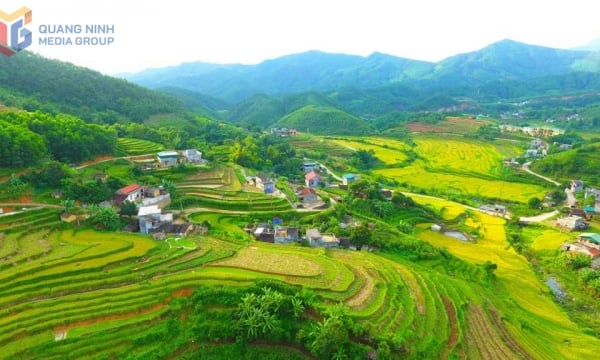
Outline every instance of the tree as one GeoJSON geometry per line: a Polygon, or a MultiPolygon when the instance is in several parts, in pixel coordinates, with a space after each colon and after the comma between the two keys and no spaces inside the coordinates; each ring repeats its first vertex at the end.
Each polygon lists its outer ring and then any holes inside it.
{"type": "Polygon", "coordinates": [[[550,193],[550,195],[553,201],[557,204],[559,204],[566,200],[567,197],[565,192],[560,190],[555,190],[550,193]]]}
{"type": "Polygon", "coordinates": [[[14,196],[18,196],[22,195],[25,190],[26,190],[27,186],[15,173],[13,173],[10,178],[7,185],[7,190],[9,195],[14,196]]]}
{"type": "Polygon", "coordinates": [[[483,267],[486,272],[491,275],[491,274],[495,273],[494,272],[497,268],[497,264],[494,263],[488,260],[483,264],[482,265],[483,267]]]}
{"type": "Polygon", "coordinates": [[[101,225],[105,229],[110,231],[114,231],[118,230],[121,226],[121,222],[119,217],[114,208],[110,207],[103,207],[99,208],[92,220],[96,225],[101,225]]]}
{"type": "Polygon", "coordinates": [[[169,193],[172,200],[175,200],[177,196],[177,191],[176,186],[173,181],[165,179],[162,179],[162,184],[167,192],[169,193]]]}
{"type": "Polygon", "coordinates": [[[351,230],[349,239],[351,243],[357,247],[357,250],[361,250],[363,246],[371,243],[371,232],[367,226],[363,224],[355,227],[351,230]]]}
{"type": "Polygon", "coordinates": [[[137,206],[134,202],[128,201],[124,201],[121,206],[120,211],[120,215],[125,216],[129,216],[127,217],[131,218],[131,216],[136,215],[138,210],[137,206]]]}
{"type": "Polygon", "coordinates": [[[536,197],[533,197],[528,200],[528,206],[533,209],[540,209],[542,203],[540,199],[536,197]]]}
{"type": "Polygon", "coordinates": [[[397,229],[402,232],[406,234],[411,234],[414,230],[414,226],[409,222],[405,220],[399,220],[397,225],[397,229]]]}
{"type": "Polygon", "coordinates": [[[590,257],[583,254],[577,254],[565,253],[564,256],[564,260],[565,264],[575,270],[583,268],[590,267],[591,265],[591,259],[590,257]]]}

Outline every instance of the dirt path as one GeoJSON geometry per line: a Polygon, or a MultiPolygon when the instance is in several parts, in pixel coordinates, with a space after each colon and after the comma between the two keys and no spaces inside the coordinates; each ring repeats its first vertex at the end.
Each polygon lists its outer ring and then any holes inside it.
{"type": "Polygon", "coordinates": [[[120,159],[132,160],[138,158],[142,158],[150,156],[154,156],[154,152],[149,154],[136,155],[119,157],[103,156],[90,161],[85,162],[74,168],[78,170],[101,163],[107,162],[115,160],[120,159]]]}
{"type": "Polygon", "coordinates": [[[558,182],[552,179],[537,173],[533,172],[529,167],[531,163],[531,161],[527,162],[522,165],[522,169],[526,172],[537,177],[542,179],[553,184],[557,186],[558,186],[562,185],[558,182]]]}
{"type": "Polygon", "coordinates": [[[538,223],[542,222],[559,214],[559,210],[554,210],[554,211],[547,213],[540,214],[532,217],[522,217],[518,220],[521,222],[528,223],[538,223]]]}
{"type": "Polygon", "coordinates": [[[28,203],[22,202],[7,202],[5,203],[0,203],[0,207],[6,206],[9,207],[21,207],[25,206],[32,207],[44,207],[61,209],[65,207],[59,205],[42,203],[38,203],[30,202],[32,203],[26,202],[28,203]]]}
{"type": "Polygon", "coordinates": [[[334,173],[327,167],[321,163],[319,163],[319,166],[322,168],[330,175],[335,179],[341,182],[343,182],[343,180],[342,178],[338,176],[334,173]]]}

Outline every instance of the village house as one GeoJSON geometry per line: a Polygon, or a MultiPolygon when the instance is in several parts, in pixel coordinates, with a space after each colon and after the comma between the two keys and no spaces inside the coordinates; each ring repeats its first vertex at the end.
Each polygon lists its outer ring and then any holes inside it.
{"type": "Polygon", "coordinates": [[[341,223],[339,225],[341,229],[350,228],[348,227],[352,228],[360,226],[361,222],[357,220],[355,220],[352,216],[348,215],[344,215],[344,216],[341,223]]]}
{"type": "Polygon", "coordinates": [[[262,173],[259,173],[255,178],[255,186],[260,189],[264,191],[265,194],[273,194],[275,191],[275,184],[269,177],[262,173]]]}
{"type": "Polygon", "coordinates": [[[202,153],[195,149],[187,149],[182,151],[182,156],[184,157],[185,161],[189,163],[194,164],[202,163],[203,161],[202,157],[202,153]]]}
{"type": "Polygon", "coordinates": [[[579,243],[566,243],[561,246],[561,250],[563,251],[570,252],[575,252],[588,256],[593,259],[597,258],[600,254],[600,250],[596,249],[598,248],[589,247],[579,243]]]}
{"type": "Polygon", "coordinates": [[[137,184],[131,184],[118,190],[113,197],[114,203],[119,206],[126,201],[134,202],[142,197],[142,187],[137,184]]]}
{"type": "Polygon", "coordinates": [[[291,243],[299,240],[299,230],[297,227],[293,227],[281,226],[277,225],[274,229],[274,243],[284,244],[291,243]]]}
{"type": "Polygon", "coordinates": [[[560,144],[559,147],[559,149],[565,151],[563,150],[568,150],[572,148],[572,145],[570,144],[560,144]]]}
{"type": "Polygon", "coordinates": [[[266,223],[259,223],[256,228],[253,234],[255,238],[259,241],[274,243],[275,241],[275,232],[273,228],[266,223]]]}
{"type": "Polygon", "coordinates": [[[169,236],[176,237],[183,237],[188,236],[191,232],[195,230],[195,225],[188,223],[177,224],[169,223],[160,223],[159,225],[152,229],[153,238],[156,240],[163,240],[169,236]]]}
{"type": "Polygon", "coordinates": [[[503,164],[506,166],[518,166],[520,165],[518,161],[514,158],[507,158],[503,160],[503,164]]]}
{"type": "Polygon", "coordinates": [[[537,138],[530,142],[530,148],[535,149],[539,148],[543,146],[543,143],[541,139],[537,138]]]}
{"type": "Polygon", "coordinates": [[[302,187],[298,192],[297,195],[304,205],[307,206],[313,205],[317,203],[321,200],[320,198],[314,189],[306,187],[302,187]]]}
{"type": "Polygon", "coordinates": [[[305,183],[307,187],[311,188],[315,188],[319,186],[321,182],[321,176],[317,173],[315,171],[311,171],[305,175],[305,183]]]}
{"type": "Polygon", "coordinates": [[[303,172],[306,173],[313,171],[317,171],[320,170],[320,164],[316,162],[303,162],[301,166],[303,172]]]}
{"type": "Polygon", "coordinates": [[[570,190],[575,193],[576,192],[580,192],[584,190],[584,185],[583,181],[579,180],[571,180],[570,185],[570,190]]]}
{"type": "Polygon", "coordinates": [[[540,157],[541,154],[539,153],[538,149],[527,149],[525,153],[525,157],[531,158],[531,157],[535,158],[540,157]]]}
{"type": "Polygon", "coordinates": [[[138,210],[138,218],[140,233],[149,234],[153,232],[153,230],[158,229],[164,224],[173,224],[173,213],[168,213],[162,214],[162,210],[158,206],[154,205],[148,206],[141,206],[138,210]]]}
{"type": "Polygon", "coordinates": [[[168,167],[175,166],[178,164],[179,154],[175,151],[162,151],[157,153],[157,156],[159,160],[159,166],[162,167],[168,167]]]}
{"type": "Polygon", "coordinates": [[[590,226],[584,221],[582,217],[573,215],[571,216],[564,217],[562,218],[558,218],[556,221],[557,226],[569,231],[585,230],[590,226]]]}
{"type": "Polygon", "coordinates": [[[314,228],[306,230],[306,239],[311,247],[323,247],[330,248],[339,246],[339,241],[334,234],[321,234],[318,229],[314,228]]]}
{"type": "Polygon", "coordinates": [[[171,204],[171,197],[169,193],[165,191],[155,187],[147,187],[148,190],[144,190],[144,195],[141,201],[141,206],[148,206],[155,205],[161,208],[166,207],[171,204]]]}
{"type": "Polygon", "coordinates": [[[270,131],[271,135],[276,136],[282,137],[295,136],[297,133],[296,129],[290,128],[292,129],[284,128],[271,128],[270,131]]]}
{"type": "Polygon", "coordinates": [[[577,238],[577,242],[588,247],[593,248],[597,250],[600,250],[600,234],[594,233],[581,233],[577,238]]]}
{"type": "Polygon", "coordinates": [[[597,189],[593,187],[588,187],[585,189],[584,198],[586,199],[590,197],[594,197],[596,200],[600,200],[600,189],[597,189]]]}
{"type": "Polygon", "coordinates": [[[356,181],[360,180],[360,175],[356,174],[347,173],[342,176],[342,181],[343,185],[347,185],[346,186],[356,181]]]}

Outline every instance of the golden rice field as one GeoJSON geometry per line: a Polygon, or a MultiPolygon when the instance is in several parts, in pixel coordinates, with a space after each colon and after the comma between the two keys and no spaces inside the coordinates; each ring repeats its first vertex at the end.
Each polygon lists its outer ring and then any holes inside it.
{"type": "Polygon", "coordinates": [[[523,228],[523,233],[524,237],[529,238],[533,240],[531,247],[532,249],[537,251],[542,250],[555,250],[560,248],[563,243],[573,241],[574,235],[570,233],[563,232],[556,229],[549,228],[541,230],[535,228],[531,229],[527,227],[523,228]]]}
{"type": "Polygon", "coordinates": [[[513,144],[503,143],[493,145],[479,142],[458,140],[450,138],[433,138],[423,137],[415,139],[417,146],[414,150],[422,157],[408,166],[375,170],[375,174],[394,179],[401,183],[405,183],[411,187],[453,193],[469,194],[483,197],[503,199],[512,201],[525,202],[532,197],[542,197],[545,193],[545,189],[537,185],[517,183],[502,180],[503,176],[502,159],[508,156],[514,156],[518,150],[513,144]]]}
{"type": "MultiPolygon", "coordinates": [[[[526,314],[527,324],[526,329],[520,328],[511,329],[519,336],[544,336],[548,342],[557,346],[561,356],[570,357],[575,341],[581,346],[585,346],[583,340],[576,335],[578,329],[548,294],[547,286],[537,278],[527,260],[521,255],[517,254],[505,239],[504,223],[503,219],[478,212],[473,212],[471,216],[473,226],[479,227],[483,236],[474,243],[460,241],[428,229],[419,233],[418,237],[437,247],[443,247],[456,256],[474,263],[482,263],[486,261],[490,261],[499,265],[495,273],[499,282],[497,288],[506,289],[510,296],[511,301],[503,306],[507,309],[511,309],[516,312],[526,314]],[[553,324],[550,329],[549,324],[553,324]]],[[[446,206],[454,208],[457,204],[440,200],[432,201],[422,197],[414,197],[417,202],[439,207],[446,206]]],[[[553,233],[552,243],[558,242],[553,233]]],[[[544,347],[538,344],[539,349],[544,347]]]]}
{"type": "Polygon", "coordinates": [[[252,247],[241,249],[234,257],[214,263],[213,266],[218,266],[239,268],[264,272],[266,273],[281,274],[293,276],[317,276],[323,272],[323,268],[318,264],[298,254],[291,253],[283,253],[265,250],[264,248],[252,247]]]}

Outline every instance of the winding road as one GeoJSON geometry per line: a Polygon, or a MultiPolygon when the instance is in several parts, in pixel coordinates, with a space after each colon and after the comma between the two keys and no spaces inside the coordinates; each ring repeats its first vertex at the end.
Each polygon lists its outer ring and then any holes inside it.
{"type": "Polygon", "coordinates": [[[558,182],[552,179],[537,173],[533,172],[529,167],[531,163],[531,161],[527,162],[522,165],[522,169],[526,172],[537,177],[542,179],[553,184],[557,186],[558,186],[562,185],[558,182]]]}

